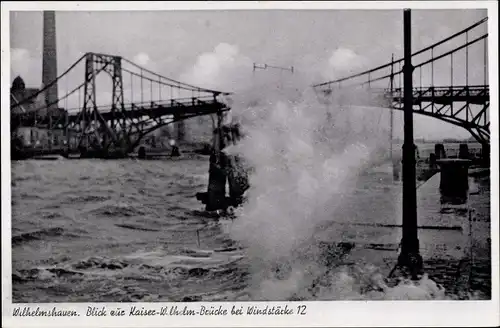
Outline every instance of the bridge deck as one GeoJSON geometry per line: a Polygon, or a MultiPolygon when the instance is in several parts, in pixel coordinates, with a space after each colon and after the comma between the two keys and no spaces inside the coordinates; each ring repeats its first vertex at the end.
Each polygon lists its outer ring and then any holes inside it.
{"type": "MultiPolygon", "coordinates": [[[[160,118],[169,115],[180,117],[180,119],[188,117],[215,114],[221,111],[230,110],[226,105],[212,98],[208,97],[206,98],[191,98],[175,99],[158,102],[133,103],[124,105],[124,110],[117,110],[114,112],[111,105],[105,106],[98,106],[98,111],[104,120],[108,121],[125,118],[130,119],[137,119],[145,117],[151,118],[160,118]]],[[[23,126],[31,126],[48,124],[50,119],[57,124],[65,124],[78,123],[81,119],[81,111],[76,112],[70,112],[66,122],[66,117],[60,115],[49,117],[36,117],[32,114],[18,115],[22,117],[23,126]]]]}
{"type": "MultiPolygon", "coordinates": [[[[413,88],[413,92],[414,104],[417,104],[427,102],[432,102],[437,104],[448,105],[455,102],[467,102],[473,104],[482,105],[489,101],[489,88],[485,86],[451,86],[449,87],[427,87],[413,88]]],[[[395,89],[392,93],[392,100],[395,102],[403,103],[404,99],[404,92],[399,89],[395,89]]],[[[391,91],[385,91],[386,97],[391,97],[391,91]]]]}

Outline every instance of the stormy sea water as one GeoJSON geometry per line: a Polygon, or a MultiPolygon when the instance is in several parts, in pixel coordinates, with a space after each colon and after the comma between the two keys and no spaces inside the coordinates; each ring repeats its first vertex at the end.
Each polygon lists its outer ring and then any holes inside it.
{"type": "MultiPolygon", "coordinates": [[[[293,286],[279,286],[285,282],[277,279],[273,290],[273,281],[263,281],[263,285],[252,285],[263,271],[254,271],[250,261],[255,261],[255,256],[246,254],[245,249],[231,233],[231,227],[237,225],[236,221],[226,220],[218,222],[201,214],[201,205],[194,196],[196,192],[205,189],[208,181],[208,159],[201,158],[155,161],[122,160],[118,161],[84,160],[36,161],[22,161],[13,163],[12,249],[13,271],[13,302],[79,302],[227,300],[282,299],[281,293],[300,292],[293,286]]],[[[386,217],[393,209],[395,188],[389,188],[391,177],[385,171],[363,177],[371,189],[360,188],[346,209],[345,215],[351,215],[354,220],[364,215],[358,211],[365,206],[364,214],[369,217],[386,217]],[[365,205],[356,208],[355,203],[360,201],[365,205]]],[[[288,240],[292,243],[299,241],[284,228],[283,235],[279,231],[273,232],[275,240],[288,240]]],[[[274,217],[269,217],[261,225],[262,231],[272,229],[274,217]]],[[[255,239],[263,237],[251,231],[255,239]]]]}
{"type": "MultiPolygon", "coordinates": [[[[296,96],[281,98],[271,97],[258,102],[242,99],[233,101],[234,118],[244,125],[245,138],[226,152],[241,155],[251,168],[250,185],[244,205],[236,211],[234,219],[217,219],[206,215],[194,194],[207,189],[209,157],[195,155],[155,161],[123,160],[96,160],[20,161],[12,163],[12,240],[13,302],[87,302],[271,300],[443,298],[445,292],[431,280],[425,278],[416,285],[408,284],[388,287],[376,266],[364,261],[346,264],[343,256],[351,245],[343,241],[367,238],[352,224],[364,222],[390,224],[400,224],[401,185],[393,182],[390,164],[381,160],[387,145],[387,132],[380,123],[380,112],[361,114],[334,106],[329,108],[296,96]],[[364,117],[364,124],[355,124],[357,117],[364,117]],[[338,246],[328,248],[326,257],[324,245],[334,244],[338,246]]],[[[393,234],[386,239],[390,242],[398,241],[401,236],[393,234]]]]}

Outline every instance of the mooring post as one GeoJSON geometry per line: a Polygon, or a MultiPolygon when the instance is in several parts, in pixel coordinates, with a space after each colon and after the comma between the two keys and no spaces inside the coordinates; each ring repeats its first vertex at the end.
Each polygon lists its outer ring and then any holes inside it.
{"type": "Polygon", "coordinates": [[[463,159],[469,159],[470,156],[468,147],[469,146],[465,143],[459,145],[459,151],[458,158],[463,159]]]}
{"type": "Polygon", "coordinates": [[[443,144],[435,144],[434,151],[437,160],[446,158],[446,152],[443,144]]]}
{"type": "Polygon", "coordinates": [[[435,153],[431,153],[429,156],[429,165],[431,169],[435,169],[436,167],[437,162],[436,161],[436,157],[435,153]]]}
{"type": "Polygon", "coordinates": [[[142,147],[139,147],[138,152],[138,158],[141,159],[146,159],[146,151],[144,146],[140,146],[142,147]]]}
{"type": "Polygon", "coordinates": [[[468,168],[472,162],[467,159],[456,158],[451,159],[442,159],[436,162],[440,165],[441,177],[440,181],[441,203],[451,203],[457,205],[464,204],[467,202],[469,186],[468,181],[468,168]]]}
{"type": "Polygon", "coordinates": [[[222,126],[222,112],[217,112],[217,126],[214,131],[214,146],[210,158],[208,190],[205,202],[207,211],[223,209],[227,209],[226,198],[226,183],[227,177],[225,168],[226,164],[226,159],[222,151],[224,147],[224,138],[222,126]]]}
{"type": "Polygon", "coordinates": [[[412,79],[413,67],[411,61],[412,54],[411,49],[411,9],[404,9],[404,66],[403,70],[404,76],[404,133],[403,156],[403,228],[403,235],[401,243],[401,252],[398,259],[398,264],[409,269],[414,280],[422,269],[423,265],[423,261],[419,251],[418,229],[417,220],[416,169],[415,148],[413,134],[413,87],[412,79]]]}
{"type": "Polygon", "coordinates": [[[485,167],[490,167],[490,144],[485,142],[482,145],[481,153],[482,159],[482,165],[485,167]]]}

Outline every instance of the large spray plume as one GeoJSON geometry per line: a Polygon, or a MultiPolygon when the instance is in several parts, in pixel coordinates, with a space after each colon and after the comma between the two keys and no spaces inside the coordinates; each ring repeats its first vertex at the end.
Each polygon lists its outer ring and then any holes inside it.
{"type": "Polygon", "coordinates": [[[353,110],[333,104],[327,106],[318,102],[317,97],[310,87],[296,81],[285,85],[280,93],[268,87],[256,88],[233,99],[233,119],[238,119],[246,137],[237,145],[225,151],[240,155],[252,169],[247,199],[231,229],[232,236],[246,247],[254,273],[256,289],[264,294],[255,297],[267,298],[271,295],[277,297],[277,291],[269,286],[268,278],[272,280],[277,267],[285,267],[293,281],[292,288],[283,290],[290,293],[310,282],[311,273],[320,261],[315,237],[319,224],[335,220],[335,213],[342,208],[344,197],[350,194],[355,188],[357,177],[377,155],[377,150],[388,144],[385,130],[379,128],[376,117],[380,116],[380,112],[361,109],[353,110]]]}
{"type": "MultiPolygon", "coordinates": [[[[362,90],[343,92],[327,99],[319,97],[311,87],[311,75],[298,73],[292,74],[252,74],[252,61],[240,54],[237,47],[221,44],[211,53],[203,54],[187,76],[192,78],[190,82],[217,88],[231,87],[236,92],[231,99],[231,123],[239,123],[244,137],[238,144],[225,149],[226,153],[240,155],[250,170],[250,188],[246,194],[247,200],[238,211],[238,217],[230,226],[230,236],[244,246],[252,278],[250,282],[251,300],[275,300],[292,299],[305,292],[322,276],[331,282],[329,289],[315,294],[314,298],[395,298],[410,294],[418,298],[435,297],[441,292],[434,284],[426,284],[416,294],[408,287],[399,287],[403,292],[398,292],[385,286],[382,277],[370,266],[353,273],[340,270],[330,272],[322,259],[318,230],[322,223],[345,220],[348,224],[350,219],[341,214],[345,206],[345,199],[355,191],[359,175],[386,155],[388,136],[388,111],[380,108],[352,107],[349,103],[360,98],[371,99],[369,94],[362,90]],[[364,296],[355,288],[360,280],[369,280],[382,294],[364,296]]],[[[329,73],[336,76],[364,64],[360,57],[345,48],[333,52],[327,66],[329,73]]]]}

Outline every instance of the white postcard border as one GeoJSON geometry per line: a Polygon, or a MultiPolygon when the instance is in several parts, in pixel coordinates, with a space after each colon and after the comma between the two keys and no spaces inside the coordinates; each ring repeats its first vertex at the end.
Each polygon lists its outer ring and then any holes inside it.
{"type": "Polygon", "coordinates": [[[498,5],[496,1],[415,1],[311,2],[209,2],[95,2],[2,2],[1,21],[1,52],[2,68],[1,75],[2,89],[1,106],[2,202],[2,318],[4,327],[106,327],[117,326],[124,327],[205,326],[210,327],[225,326],[358,326],[486,326],[499,324],[499,256],[498,165],[498,107],[498,41],[498,5]],[[372,301],[258,302],[231,302],[161,303],[96,303],[12,304],[11,265],[11,188],[9,120],[9,94],[10,76],[9,11],[16,10],[170,10],[188,10],[299,9],[401,9],[405,8],[422,9],[488,8],[490,97],[491,145],[491,189],[492,301],[372,301]],[[147,308],[176,305],[180,307],[187,306],[191,308],[222,306],[231,310],[232,306],[256,306],[263,308],[266,304],[288,306],[294,309],[303,304],[307,306],[307,315],[241,316],[187,316],[100,318],[84,316],[87,306],[129,309],[133,306],[147,308]],[[79,311],[82,316],[78,318],[12,317],[13,308],[25,306],[49,309],[55,306],[59,309],[79,311]]]}

